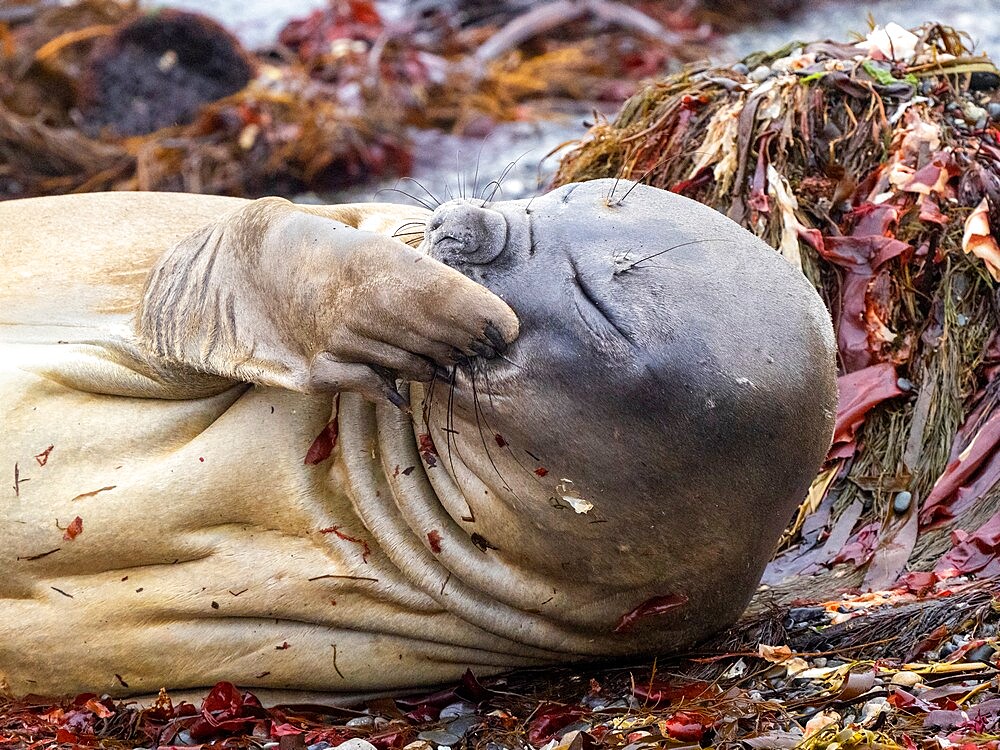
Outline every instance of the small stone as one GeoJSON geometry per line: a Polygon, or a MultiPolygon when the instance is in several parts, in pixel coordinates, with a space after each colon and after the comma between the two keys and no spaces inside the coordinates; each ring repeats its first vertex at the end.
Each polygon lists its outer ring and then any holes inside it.
{"type": "Polygon", "coordinates": [[[470,729],[482,723],[482,721],[478,716],[470,715],[466,715],[455,720],[446,725],[445,731],[460,737],[464,737],[470,729]]]}
{"type": "Polygon", "coordinates": [[[1000,88],[1000,76],[994,73],[986,71],[978,71],[970,74],[969,87],[970,91],[991,91],[1000,88]]]}
{"type": "Polygon", "coordinates": [[[357,738],[352,738],[336,746],[336,750],[377,750],[377,748],[371,743],[363,739],[357,738]]]}
{"type": "Polygon", "coordinates": [[[321,741],[307,746],[307,750],[328,750],[334,746],[330,743],[325,741],[321,741]]]}
{"type": "Polygon", "coordinates": [[[404,746],[402,750],[434,750],[432,745],[425,741],[421,740],[416,740],[404,746]]]}
{"type": "Polygon", "coordinates": [[[813,660],[814,667],[821,668],[826,667],[828,662],[827,658],[823,657],[818,657],[813,660]]]}
{"type": "Polygon", "coordinates": [[[822,622],[826,620],[825,610],[821,607],[794,607],[789,609],[788,616],[796,624],[804,624],[822,622]]]}
{"type": "Polygon", "coordinates": [[[897,379],[897,387],[906,392],[912,391],[913,387],[913,383],[908,379],[902,377],[897,379]]]}
{"type": "MultiPolygon", "coordinates": [[[[174,736],[174,744],[177,745],[187,746],[195,744],[195,743],[190,734],[187,730],[181,730],[174,736]]],[[[278,743],[269,743],[272,747],[277,746],[278,743]]],[[[267,745],[263,746],[267,748],[267,745]]]]}
{"type": "Polygon", "coordinates": [[[351,719],[346,722],[345,726],[356,728],[366,728],[373,727],[375,722],[374,717],[369,715],[359,716],[351,719]]]}
{"type": "Polygon", "coordinates": [[[963,115],[967,124],[974,125],[981,120],[985,121],[988,115],[987,110],[969,102],[963,108],[963,115]]]}
{"type": "Polygon", "coordinates": [[[862,726],[868,727],[874,724],[879,719],[881,714],[890,712],[890,706],[886,697],[877,697],[865,703],[862,708],[860,717],[858,720],[862,726]]]}
{"type": "Polygon", "coordinates": [[[910,508],[912,501],[912,494],[908,491],[904,490],[896,494],[896,495],[893,501],[893,509],[895,513],[900,514],[906,513],[910,508]]]}
{"type": "Polygon", "coordinates": [[[735,74],[746,76],[749,72],[748,66],[743,63],[738,63],[733,65],[731,69],[735,74]]]}
{"type": "Polygon", "coordinates": [[[475,713],[475,706],[467,702],[461,701],[445,706],[441,711],[439,717],[442,721],[453,719],[475,713]]]}
{"type": "Polygon", "coordinates": [[[431,743],[433,745],[449,747],[456,745],[461,741],[461,737],[455,735],[450,732],[443,730],[428,730],[418,734],[418,739],[431,743]]]}
{"type": "Polygon", "coordinates": [[[771,71],[769,67],[765,65],[760,65],[751,72],[749,74],[749,79],[757,83],[760,83],[766,80],[771,75],[771,71]]]}
{"type": "Polygon", "coordinates": [[[987,110],[990,117],[992,119],[995,121],[1000,121],[1000,102],[990,102],[987,106],[987,110]]]}
{"type": "Polygon", "coordinates": [[[965,661],[970,662],[977,662],[990,663],[995,652],[995,649],[986,643],[976,648],[970,650],[965,657],[965,661]]]}
{"type": "Polygon", "coordinates": [[[907,671],[900,671],[893,675],[891,679],[891,684],[906,687],[911,687],[922,682],[923,680],[922,676],[916,673],[907,671]]]}

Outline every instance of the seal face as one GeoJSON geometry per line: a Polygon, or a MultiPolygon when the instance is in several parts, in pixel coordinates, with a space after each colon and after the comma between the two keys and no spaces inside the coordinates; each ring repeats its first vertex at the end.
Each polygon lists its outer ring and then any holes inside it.
{"type": "Polygon", "coordinates": [[[614,180],[600,180],[563,187],[533,200],[492,203],[457,201],[439,206],[427,225],[426,252],[492,290],[512,307],[521,322],[520,336],[503,357],[477,361],[457,373],[449,404],[439,399],[435,406],[468,425],[454,441],[464,456],[489,451],[490,461],[476,461],[476,472],[544,532],[519,546],[529,565],[546,569],[555,577],[583,577],[608,596],[608,605],[575,616],[579,623],[602,631],[635,632],[635,648],[675,647],[725,625],[745,606],[784,526],[825,456],[831,436],[836,399],[833,334],[826,308],[807,280],[762,242],[714,210],[677,195],[641,185],[618,185],[619,201],[608,200],[614,180]]]}

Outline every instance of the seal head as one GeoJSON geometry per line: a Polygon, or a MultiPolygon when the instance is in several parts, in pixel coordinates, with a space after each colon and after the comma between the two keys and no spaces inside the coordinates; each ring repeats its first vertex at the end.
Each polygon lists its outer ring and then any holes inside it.
{"type": "Polygon", "coordinates": [[[476,358],[458,370],[449,399],[434,398],[428,410],[429,427],[449,425],[442,436],[519,518],[517,540],[511,538],[509,513],[481,514],[476,526],[516,563],[547,571],[555,580],[588,582],[589,600],[562,617],[596,634],[615,632],[636,650],[679,647],[728,624],[744,609],[781,533],[827,454],[837,401],[833,330],[825,306],[806,278],[761,241],[713,209],[673,193],[622,181],[611,199],[612,179],[567,185],[531,201],[452,201],[439,207],[428,222],[425,244],[428,253],[487,287],[512,307],[521,322],[520,336],[501,358],[476,358]]]}

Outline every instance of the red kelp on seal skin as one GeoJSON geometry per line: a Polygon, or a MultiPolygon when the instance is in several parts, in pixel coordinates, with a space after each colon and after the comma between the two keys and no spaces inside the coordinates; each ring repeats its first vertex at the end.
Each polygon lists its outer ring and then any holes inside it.
{"type": "Polygon", "coordinates": [[[362,559],[364,563],[368,564],[368,558],[371,553],[370,547],[367,541],[359,538],[353,537],[341,531],[339,525],[335,525],[328,528],[320,529],[319,533],[324,534],[333,534],[339,539],[356,544],[361,546],[362,550],[362,559]]]}
{"type": "Polygon", "coordinates": [[[316,465],[329,458],[336,446],[339,434],[339,394],[337,394],[334,403],[334,416],[324,427],[314,440],[307,452],[304,461],[305,465],[316,465]]]}
{"type": "Polygon", "coordinates": [[[440,532],[436,530],[431,530],[427,535],[428,542],[432,551],[436,554],[441,554],[441,544],[442,538],[440,532]]]}
{"type": "Polygon", "coordinates": [[[438,454],[431,435],[427,433],[421,433],[418,437],[418,449],[421,456],[428,468],[436,467],[438,454]]]}
{"type": "Polygon", "coordinates": [[[63,538],[66,541],[71,541],[77,538],[83,531],[83,519],[78,516],[65,528],[63,538]]]}

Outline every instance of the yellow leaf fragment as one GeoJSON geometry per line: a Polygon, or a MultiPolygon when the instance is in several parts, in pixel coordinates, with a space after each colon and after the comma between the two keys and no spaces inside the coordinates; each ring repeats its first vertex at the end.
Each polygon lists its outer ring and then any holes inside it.
{"type": "Polygon", "coordinates": [[[1000,281],[1000,246],[991,231],[987,199],[984,197],[965,222],[962,244],[963,251],[967,254],[971,253],[983,260],[994,281],[1000,281]]]}

